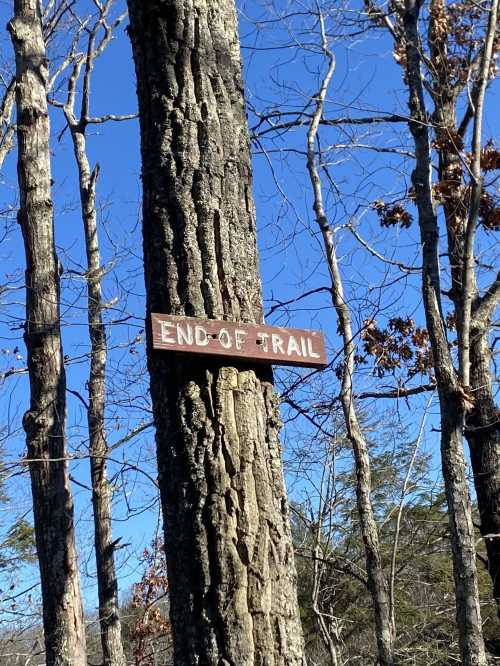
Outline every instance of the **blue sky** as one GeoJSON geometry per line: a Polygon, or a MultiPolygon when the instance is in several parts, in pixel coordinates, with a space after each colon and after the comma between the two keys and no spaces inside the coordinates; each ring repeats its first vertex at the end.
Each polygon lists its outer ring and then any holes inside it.
{"type": "MultiPolygon", "coordinates": [[[[417,227],[404,232],[381,229],[370,206],[374,199],[396,197],[403,193],[409,182],[408,158],[374,151],[373,147],[412,147],[405,125],[401,127],[321,131],[329,167],[336,183],[329,189],[326,201],[332,224],[338,228],[339,253],[356,329],[369,314],[383,311],[382,318],[408,312],[422,325],[418,276],[407,276],[372,258],[342,225],[354,220],[364,238],[387,257],[418,264],[417,227]]],[[[108,414],[110,444],[119,440],[130,428],[150,419],[146,389],[143,340],[144,294],[141,265],[140,208],[141,195],[138,122],[134,120],[90,127],[88,144],[91,162],[101,164],[98,188],[103,262],[111,268],[105,280],[105,298],[116,303],[108,312],[110,343],[109,382],[112,396],[108,414]]],[[[267,137],[254,144],[254,181],[263,285],[267,309],[311,289],[329,285],[320,240],[313,220],[309,184],[305,167],[305,130],[301,127],[271,142],[267,137]]],[[[297,15],[279,24],[277,11],[265,2],[240,0],[240,28],[249,108],[295,110],[304,107],[316,90],[324,64],[317,48],[317,33],[307,34],[312,20],[297,15]]],[[[85,261],[76,172],[71,143],[59,109],[51,109],[56,237],[65,272],[63,297],[64,351],[72,360],[67,364],[68,387],[85,395],[87,335],[84,283],[80,275],[85,261]]],[[[327,117],[407,112],[406,94],[399,68],[394,63],[389,40],[381,34],[368,38],[357,34],[346,24],[331,44],[338,61],[327,104],[327,117]]],[[[119,552],[122,593],[138,577],[137,556],[153,536],[158,524],[158,509],[151,480],[155,475],[153,432],[149,431],[113,453],[112,471],[116,474],[115,535],[130,545],[119,552]]],[[[127,114],[136,112],[135,77],[125,21],[96,65],[93,81],[92,114],[110,113],[127,114]]],[[[92,524],[88,487],[88,461],[85,457],[85,415],[78,397],[68,394],[68,446],[82,461],[71,463],[85,594],[89,610],[96,603],[91,546],[92,524]]],[[[339,350],[335,316],[324,291],[270,317],[269,323],[325,330],[332,358],[339,350]]],[[[28,402],[27,376],[19,375],[3,384],[0,400],[2,419],[13,426],[5,443],[9,460],[16,460],[25,450],[20,418],[28,402]]],[[[1,332],[4,367],[23,367],[24,348],[18,330],[10,330],[22,314],[22,290],[5,294],[1,332]],[[13,352],[17,346],[21,351],[19,360],[13,352]]],[[[22,275],[23,256],[20,232],[15,224],[0,248],[4,273],[22,275]]],[[[15,158],[12,153],[2,171],[3,208],[17,204],[15,158]]],[[[337,382],[331,369],[306,394],[317,397],[336,394],[337,382]]],[[[26,475],[12,479],[11,491],[20,507],[29,508],[29,488],[26,475]]],[[[283,438],[292,451],[295,441],[310,434],[304,421],[290,423],[283,438]]],[[[410,412],[406,404],[399,405],[399,417],[410,433],[418,428],[417,401],[410,412]]],[[[359,377],[359,387],[394,385],[394,378],[375,379],[369,370],[359,377]]],[[[5,70],[12,69],[10,43],[5,32],[2,53],[5,70]]],[[[290,476],[295,498],[300,500],[307,490],[290,476]]],[[[10,2],[1,2],[0,17],[5,25],[10,15],[10,2]]],[[[278,371],[278,387],[300,371],[278,371]]],[[[298,7],[297,2],[275,4],[283,13],[298,7]]],[[[374,404],[367,408],[373,417],[388,407],[374,404]]],[[[54,56],[65,44],[64,34],[53,48],[54,56]]],[[[493,115],[489,116],[485,134],[493,133],[493,115]]],[[[437,443],[435,434],[424,445],[430,449],[437,443]]],[[[249,123],[252,128],[258,120],[249,109],[249,123]]],[[[436,410],[429,417],[429,428],[436,424],[436,410]]],[[[123,7],[121,0],[116,0],[117,14],[123,7]]],[[[77,3],[84,14],[87,1],[77,3]]]]}

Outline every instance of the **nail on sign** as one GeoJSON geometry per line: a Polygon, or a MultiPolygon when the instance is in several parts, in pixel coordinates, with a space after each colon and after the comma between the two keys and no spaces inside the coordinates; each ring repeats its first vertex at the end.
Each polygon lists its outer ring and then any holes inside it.
{"type": "Polygon", "coordinates": [[[243,359],[274,364],[322,368],[328,364],[323,333],[315,331],[243,324],[222,321],[173,316],[152,313],[153,348],[157,349],[243,359]]]}

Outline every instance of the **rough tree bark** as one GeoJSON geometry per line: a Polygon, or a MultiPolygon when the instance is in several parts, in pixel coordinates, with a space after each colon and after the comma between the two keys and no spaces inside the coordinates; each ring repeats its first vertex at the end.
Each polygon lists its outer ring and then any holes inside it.
{"type": "Polygon", "coordinates": [[[98,588],[100,632],[104,666],[125,666],[126,660],[122,641],[119,608],[119,597],[114,554],[115,546],[112,529],[112,492],[108,479],[107,468],[108,446],[105,423],[107,342],[105,326],[102,315],[104,307],[102,295],[101,281],[103,272],[101,264],[96,208],[96,185],[99,169],[98,165],[91,169],[87,154],[86,131],[89,124],[91,78],[94,60],[104,49],[113,34],[106,24],[106,17],[113,0],[109,0],[100,7],[100,14],[89,34],[86,55],[76,58],[68,82],[68,93],[63,109],[71,135],[79,180],[81,208],[85,239],[87,262],[88,325],[91,348],[88,386],[89,402],[87,409],[89,440],[95,551],[98,588]],[[83,78],[81,106],[78,118],[75,113],[77,87],[83,67],[83,78]],[[105,27],[105,37],[96,45],[98,32],[105,27]]]}
{"type": "Polygon", "coordinates": [[[6,158],[14,144],[16,128],[12,121],[13,110],[15,103],[15,77],[7,85],[4,96],[0,105],[0,126],[1,130],[0,141],[0,170],[6,158]]]}
{"type": "Polygon", "coordinates": [[[439,228],[433,200],[431,167],[431,146],[421,73],[418,25],[420,6],[419,0],[406,0],[403,21],[406,49],[410,118],[409,128],[414,140],[416,160],[412,178],[417,205],[423,257],[422,290],[427,326],[430,338],[440,404],[441,426],[441,450],[442,468],[448,507],[452,549],[459,642],[464,666],[486,665],[479,599],[476,563],[475,538],[463,447],[462,435],[468,403],[468,395],[458,381],[448,344],[441,302],[441,291],[439,269],[439,228]]]}
{"type": "Polygon", "coordinates": [[[67,467],[65,441],[65,379],[60,332],[59,301],[59,282],[60,266],[55,252],[53,226],[53,209],[51,195],[51,174],[46,87],[48,73],[38,0],[15,0],[14,17],[9,25],[16,57],[16,90],[18,146],[18,174],[20,190],[20,208],[18,218],[23,234],[27,265],[26,276],[27,297],[25,339],[27,348],[31,395],[30,407],[22,420],[26,433],[32,487],[36,541],[41,577],[46,656],[48,666],[83,666],[86,662],[85,633],[74,537],[73,506],[67,467]]]}
{"type": "MultiPolygon", "coordinates": [[[[500,535],[500,511],[500,413],[495,401],[492,379],[491,352],[489,346],[492,316],[500,296],[500,281],[499,277],[483,295],[479,294],[474,270],[470,277],[472,296],[472,305],[470,319],[467,323],[468,332],[469,360],[470,369],[465,386],[473,407],[466,416],[464,432],[469,446],[480,520],[480,530],[485,542],[488,559],[488,568],[493,584],[493,595],[500,613],[500,535]]],[[[439,151],[439,181],[443,183],[453,183],[457,186],[454,195],[447,198],[443,206],[447,230],[448,248],[451,269],[452,285],[448,294],[453,301],[459,346],[462,344],[464,297],[463,281],[465,253],[464,233],[467,214],[467,203],[462,194],[464,187],[463,166],[458,154],[445,148],[439,151]]],[[[457,133],[456,110],[456,99],[451,99],[449,105],[439,105],[435,112],[438,128],[438,140],[457,133]]]]}
{"type": "MultiPolygon", "coordinates": [[[[469,446],[480,519],[480,530],[485,542],[488,560],[488,569],[493,585],[493,594],[500,616],[500,411],[495,401],[492,380],[489,334],[491,329],[491,312],[489,308],[482,308],[483,300],[479,298],[473,306],[471,333],[471,387],[474,398],[474,406],[466,421],[465,435],[469,446]]],[[[496,287],[500,290],[500,278],[496,287]]]]}
{"type": "MultiPolygon", "coordinates": [[[[227,368],[220,363],[154,351],[148,338],[148,361],[155,421],[161,496],[164,519],[176,666],[199,664],[232,666],[305,664],[295,588],[296,577],[278,435],[281,422],[270,369],[241,364],[227,368]]],[[[256,246],[255,216],[251,188],[251,169],[235,12],[232,0],[183,0],[155,1],[129,0],[130,27],[138,84],[143,170],[143,230],[148,317],[151,311],[245,322],[263,322],[262,303],[256,246]]]]}

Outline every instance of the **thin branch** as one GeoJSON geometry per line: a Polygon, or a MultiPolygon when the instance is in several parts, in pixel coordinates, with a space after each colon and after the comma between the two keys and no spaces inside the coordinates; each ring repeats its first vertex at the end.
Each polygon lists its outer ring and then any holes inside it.
{"type": "Polygon", "coordinates": [[[400,262],[388,259],[382,255],[369,245],[359,234],[351,223],[345,225],[363,247],[373,256],[377,258],[387,264],[397,266],[402,272],[420,272],[422,269],[422,267],[414,267],[408,266],[400,262]]]}
{"type": "Polygon", "coordinates": [[[135,437],[139,434],[148,429],[154,425],[154,421],[149,421],[144,423],[143,423],[133,429],[123,437],[113,444],[108,447],[108,451],[112,451],[118,448],[129,441],[135,437]]]}
{"type": "Polygon", "coordinates": [[[308,410],[303,408],[291,398],[287,398],[287,399],[283,401],[303,416],[320,432],[324,435],[330,439],[333,438],[333,433],[330,432],[324,429],[322,425],[318,424],[314,418],[308,413],[308,410]]]}
{"type": "Polygon", "coordinates": [[[67,392],[75,396],[84,405],[87,410],[89,409],[89,406],[87,402],[83,397],[78,391],[67,388],[66,387],[67,392]]]}
{"type": "MultiPolygon", "coordinates": [[[[398,114],[386,114],[388,115],[362,117],[358,118],[342,117],[333,119],[323,118],[320,119],[320,125],[327,126],[352,125],[363,125],[393,123],[407,123],[409,119],[398,114]]],[[[251,140],[261,138],[270,133],[290,129],[294,127],[301,127],[309,124],[313,114],[301,112],[298,118],[290,121],[280,123],[272,124],[269,119],[271,115],[261,120],[251,131],[251,140]],[[271,126],[258,132],[254,131],[265,121],[271,126]]],[[[280,116],[284,115],[279,113],[280,116]]]]}
{"type": "Polygon", "coordinates": [[[397,399],[409,397],[430,391],[434,391],[436,387],[435,383],[430,383],[428,384],[424,384],[416,387],[406,388],[398,388],[384,392],[372,392],[368,391],[357,394],[354,397],[359,400],[372,398],[373,399],[397,399]]]}
{"type": "Polygon", "coordinates": [[[119,122],[136,119],[139,117],[137,112],[133,114],[126,114],[122,115],[110,114],[98,117],[89,117],[85,120],[87,124],[101,124],[110,121],[119,122]]]}
{"type": "Polygon", "coordinates": [[[327,292],[331,293],[331,287],[320,287],[318,288],[312,289],[294,298],[287,301],[278,301],[267,311],[265,316],[268,317],[276,311],[291,304],[293,304],[316,293],[327,292]]]}
{"type": "MultiPolygon", "coordinates": [[[[369,391],[353,394],[353,399],[357,400],[376,399],[387,399],[396,400],[410,397],[436,390],[436,383],[429,383],[409,388],[403,387],[399,387],[385,391],[369,391]]],[[[323,413],[332,409],[334,405],[340,401],[340,396],[334,397],[334,399],[327,403],[315,403],[313,407],[315,411],[323,413]]]]}
{"type": "MultiPolygon", "coordinates": [[[[339,555],[335,554],[334,556],[319,558],[323,563],[327,564],[340,571],[348,574],[363,584],[368,590],[368,581],[365,573],[363,569],[350,560],[339,555]]],[[[298,548],[296,551],[297,555],[305,559],[313,559],[313,556],[308,553],[305,549],[298,548]]]]}

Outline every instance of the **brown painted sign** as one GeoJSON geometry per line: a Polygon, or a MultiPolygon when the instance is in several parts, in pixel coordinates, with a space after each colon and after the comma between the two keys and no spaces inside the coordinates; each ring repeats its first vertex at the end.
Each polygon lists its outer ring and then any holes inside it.
{"type": "Polygon", "coordinates": [[[324,339],[322,332],[257,325],[240,324],[232,322],[173,316],[152,313],[153,348],[179,352],[211,355],[277,364],[320,368],[328,365],[324,339]]]}

